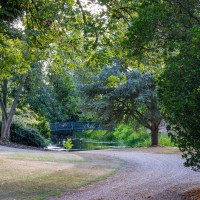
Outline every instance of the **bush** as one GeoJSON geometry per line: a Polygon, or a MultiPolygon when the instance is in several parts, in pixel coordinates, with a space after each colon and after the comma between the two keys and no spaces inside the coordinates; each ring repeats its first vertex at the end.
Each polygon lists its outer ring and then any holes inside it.
{"type": "Polygon", "coordinates": [[[110,139],[106,137],[108,137],[108,134],[105,133],[108,131],[102,130],[87,130],[82,132],[84,133],[80,136],[83,136],[87,138],[89,138],[93,140],[97,140],[102,141],[109,139],[108,140],[110,139]]]}
{"type": "Polygon", "coordinates": [[[37,123],[36,127],[39,131],[42,136],[47,139],[51,138],[50,137],[50,132],[51,134],[50,130],[50,127],[49,122],[45,119],[47,118],[41,117],[38,119],[40,120],[38,124],[37,123]]]}
{"type": "MultiPolygon", "coordinates": [[[[124,145],[131,147],[145,147],[150,146],[151,142],[150,138],[150,134],[145,127],[138,127],[135,131],[132,125],[126,125],[122,124],[118,126],[118,127],[113,133],[114,136],[116,141],[120,142],[123,146],[124,145]]],[[[162,146],[176,146],[172,141],[171,143],[171,138],[166,135],[159,133],[159,144],[162,146]]]]}
{"type": "Polygon", "coordinates": [[[177,146],[175,143],[171,141],[171,138],[166,135],[162,134],[159,138],[159,144],[162,146],[166,146],[173,147],[177,146]]]}
{"type": "Polygon", "coordinates": [[[45,117],[41,116],[40,116],[35,113],[28,107],[24,107],[20,109],[18,108],[16,111],[16,113],[14,117],[14,122],[17,121],[17,123],[23,124],[23,127],[28,127],[37,129],[44,138],[49,139],[50,137],[50,127],[49,123],[45,117]]]}
{"type": "Polygon", "coordinates": [[[133,129],[133,127],[132,125],[128,125],[120,124],[117,129],[113,132],[114,137],[115,135],[115,140],[122,144],[130,147],[138,147],[149,146],[150,144],[150,135],[144,127],[139,127],[137,131],[133,129]]]}
{"type": "Polygon", "coordinates": [[[40,134],[37,129],[30,128],[26,128],[22,126],[23,125],[19,123],[15,123],[11,125],[11,133],[10,138],[11,142],[14,142],[20,144],[31,146],[38,147],[42,147],[42,148],[46,146],[45,140],[40,134]]]}
{"type": "Polygon", "coordinates": [[[63,145],[66,149],[70,150],[74,145],[72,143],[72,139],[71,138],[67,138],[67,140],[65,141],[63,141],[63,145]]]}

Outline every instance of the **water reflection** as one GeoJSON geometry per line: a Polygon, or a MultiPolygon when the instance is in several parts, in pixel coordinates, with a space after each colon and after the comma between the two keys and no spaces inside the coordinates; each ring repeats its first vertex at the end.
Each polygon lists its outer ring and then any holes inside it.
{"type": "Polygon", "coordinates": [[[77,150],[93,150],[98,149],[113,148],[118,147],[118,144],[115,142],[111,142],[99,141],[88,139],[83,139],[80,138],[76,139],[72,139],[72,141],[74,145],[72,149],[77,150]]]}
{"type": "MultiPolygon", "coordinates": [[[[100,141],[88,139],[82,138],[72,138],[72,140],[73,146],[71,150],[73,151],[88,150],[96,150],[100,149],[115,148],[125,148],[125,146],[122,146],[120,145],[116,142],[100,141]]],[[[63,141],[65,141],[67,140],[63,138],[56,141],[54,139],[54,145],[61,147],[63,147],[63,141]]]]}

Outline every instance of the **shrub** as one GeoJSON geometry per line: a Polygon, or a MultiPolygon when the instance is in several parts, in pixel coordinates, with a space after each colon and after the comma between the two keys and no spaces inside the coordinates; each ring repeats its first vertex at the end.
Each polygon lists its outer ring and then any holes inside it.
{"type": "Polygon", "coordinates": [[[84,133],[80,135],[87,137],[85,138],[89,138],[93,140],[98,140],[103,141],[108,139],[109,140],[107,137],[108,137],[108,133],[107,135],[105,130],[87,130],[82,132],[84,133]]]}
{"type": "Polygon", "coordinates": [[[67,138],[67,141],[63,141],[63,146],[67,149],[69,150],[70,149],[73,147],[72,140],[71,138],[67,138]]]}
{"type": "Polygon", "coordinates": [[[50,127],[49,122],[45,119],[47,118],[41,117],[38,119],[40,120],[38,124],[37,123],[36,127],[39,131],[42,136],[47,139],[50,138],[50,127]]]}
{"type": "Polygon", "coordinates": [[[173,141],[172,143],[171,138],[166,135],[162,134],[161,136],[160,134],[159,140],[159,144],[162,146],[166,146],[173,147],[177,146],[173,141]]]}
{"type": "Polygon", "coordinates": [[[138,147],[149,146],[150,144],[150,135],[147,131],[146,128],[142,127],[138,128],[138,131],[134,130],[132,125],[128,125],[120,124],[117,129],[113,132],[113,134],[118,142],[119,142],[123,145],[125,145],[131,147],[138,147]]]}
{"type": "Polygon", "coordinates": [[[16,113],[14,117],[14,122],[20,123],[23,124],[24,127],[36,128],[45,139],[49,139],[50,137],[50,126],[47,120],[44,116],[40,116],[35,113],[28,107],[24,107],[20,109],[18,108],[16,111],[16,113]]]}
{"type": "Polygon", "coordinates": [[[39,147],[45,147],[46,145],[45,140],[40,134],[37,129],[30,128],[26,128],[24,127],[19,123],[15,123],[11,125],[11,133],[10,138],[11,142],[15,142],[16,143],[30,146],[39,147]]]}
{"type": "MultiPolygon", "coordinates": [[[[150,134],[147,130],[146,128],[142,127],[137,128],[135,131],[132,125],[126,125],[122,124],[118,126],[118,127],[113,133],[114,136],[117,141],[124,145],[131,147],[145,147],[150,146],[151,142],[150,141],[150,134]]],[[[159,133],[159,144],[162,146],[176,146],[172,141],[171,143],[171,138],[166,135],[159,133]]]]}

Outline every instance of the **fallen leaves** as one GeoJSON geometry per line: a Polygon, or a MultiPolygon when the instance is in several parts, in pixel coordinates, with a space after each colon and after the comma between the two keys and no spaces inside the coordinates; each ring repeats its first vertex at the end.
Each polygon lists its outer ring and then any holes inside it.
{"type": "Polygon", "coordinates": [[[200,188],[195,188],[190,191],[186,193],[186,196],[188,196],[193,200],[200,200],[200,188]]]}

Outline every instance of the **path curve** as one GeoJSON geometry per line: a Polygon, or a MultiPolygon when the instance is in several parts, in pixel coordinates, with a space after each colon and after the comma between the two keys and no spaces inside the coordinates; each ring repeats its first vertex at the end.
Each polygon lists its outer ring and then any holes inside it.
{"type": "Polygon", "coordinates": [[[115,157],[124,161],[124,163],[119,171],[113,176],[103,181],[98,182],[93,184],[93,185],[63,194],[59,197],[50,198],[50,200],[141,200],[145,199],[158,200],[182,200],[187,199],[183,195],[184,193],[192,188],[196,187],[200,187],[200,172],[195,172],[190,169],[183,166],[183,161],[180,157],[180,155],[160,154],[155,154],[139,152],[129,151],[118,151],[106,150],[104,151],[98,151],[84,152],[82,153],[98,154],[115,157]]]}

